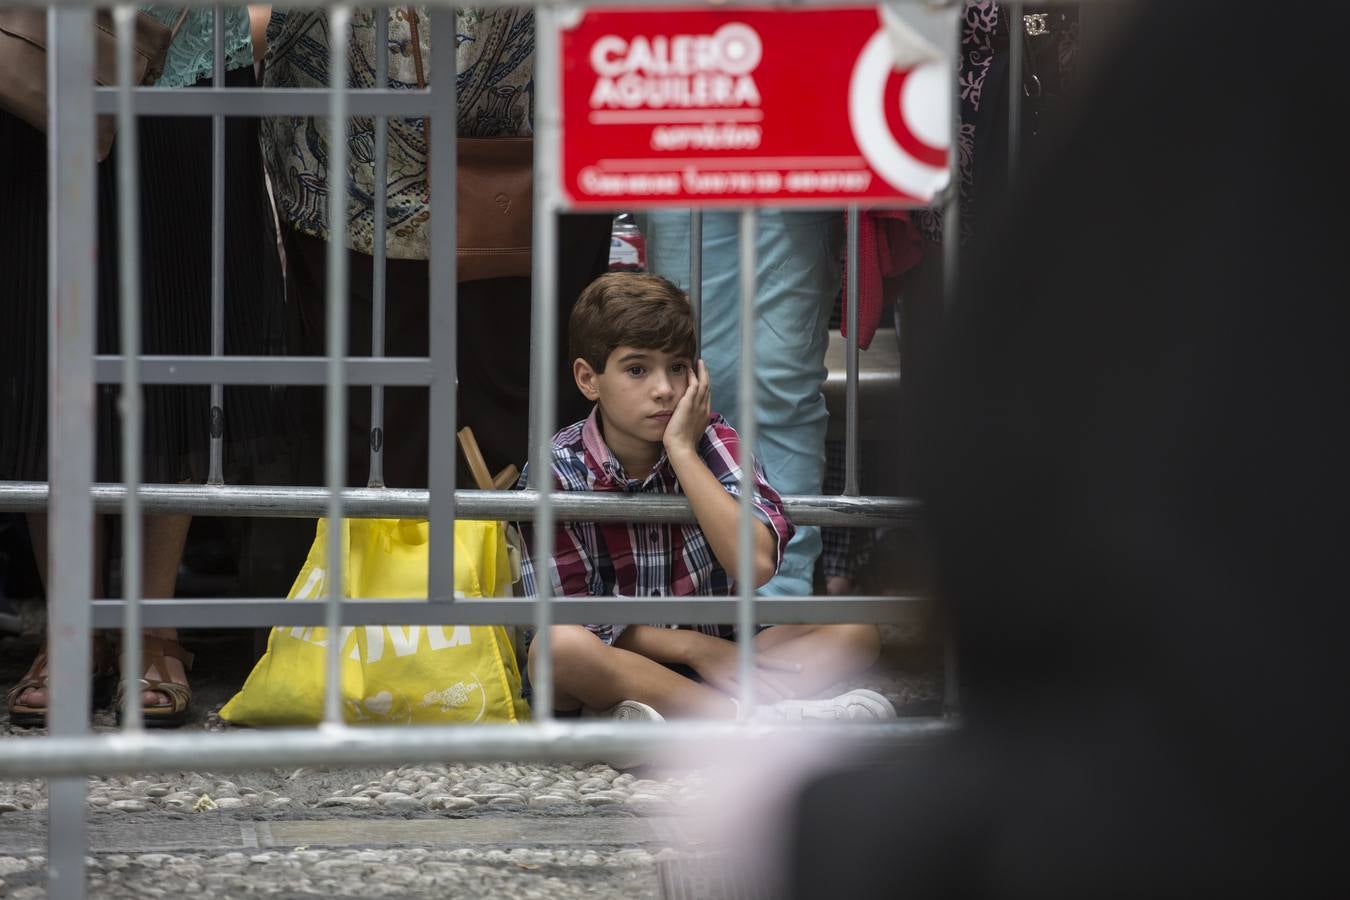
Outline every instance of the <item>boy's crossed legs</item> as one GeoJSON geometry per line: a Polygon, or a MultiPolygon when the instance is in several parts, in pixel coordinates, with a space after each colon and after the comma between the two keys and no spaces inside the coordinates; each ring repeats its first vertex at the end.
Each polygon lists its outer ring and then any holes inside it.
{"type": "MultiPolygon", "coordinates": [[[[735,718],[738,709],[732,697],[739,693],[737,644],[698,632],[631,625],[609,646],[581,625],[559,625],[551,628],[555,696],[554,707],[563,712],[584,707],[603,711],[624,700],[638,700],[667,717],[735,718]],[[703,682],[686,677],[666,664],[684,664],[698,673],[703,682]]],[[[812,696],[833,684],[864,671],[874,663],[880,651],[879,631],[872,625],[785,625],[770,627],[756,635],[756,695],[761,704],[812,696]]],[[[532,643],[527,664],[533,679],[537,660],[532,643]]]]}

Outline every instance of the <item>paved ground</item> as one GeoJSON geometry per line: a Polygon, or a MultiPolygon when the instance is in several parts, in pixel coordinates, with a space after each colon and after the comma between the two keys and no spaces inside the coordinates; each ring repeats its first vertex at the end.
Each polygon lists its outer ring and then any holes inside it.
{"type": "MultiPolygon", "coordinates": [[[[484,814],[453,819],[336,818],[319,822],[255,820],[211,815],[154,824],[96,811],[91,816],[90,893],[94,896],[182,896],[204,892],[214,896],[257,895],[352,897],[492,896],[513,897],[658,897],[660,878],[670,879],[675,867],[717,858],[684,836],[678,819],[592,816],[568,823],[564,840],[554,818],[516,814],[484,814]]],[[[11,896],[41,896],[45,861],[40,846],[32,846],[43,827],[38,813],[8,815],[0,856],[0,873],[11,896]]]]}
{"type": "MultiPolygon", "coordinates": [[[[377,769],[273,769],[228,773],[182,771],[90,780],[90,895],[111,897],[252,896],[352,898],[361,897],[661,897],[769,896],[747,888],[740,859],[728,859],[722,844],[707,838],[706,814],[745,810],[746,799],[731,800],[716,773],[705,768],[618,771],[600,762],[580,761],[547,765],[445,763],[377,769]]],[[[46,789],[42,781],[0,782],[0,897],[45,897],[46,789]]],[[[904,713],[934,714],[940,689],[938,658],[914,628],[886,627],[883,663],[855,683],[881,689],[904,713]]],[[[253,662],[253,635],[248,632],[203,632],[187,641],[199,658],[194,676],[195,714],[189,729],[229,730],[214,714],[242,681],[253,662]]],[[[0,639],[0,686],[17,680],[37,647],[41,611],[26,607],[28,635],[0,639]]],[[[42,732],[11,728],[0,710],[0,740],[22,740],[42,732]]],[[[112,729],[110,712],[95,713],[96,731],[112,729]]]]}

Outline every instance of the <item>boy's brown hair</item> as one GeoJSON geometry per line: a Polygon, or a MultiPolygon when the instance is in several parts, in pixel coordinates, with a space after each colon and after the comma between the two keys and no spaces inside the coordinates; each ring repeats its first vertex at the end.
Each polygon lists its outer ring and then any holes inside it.
{"type": "Polygon", "coordinates": [[[601,373],[610,354],[620,346],[685,354],[692,362],[696,348],[694,322],[691,308],[686,295],[667,279],[651,274],[614,272],[602,275],[584,289],[572,311],[569,324],[570,359],[583,358],[597,373],[601,373]]]}

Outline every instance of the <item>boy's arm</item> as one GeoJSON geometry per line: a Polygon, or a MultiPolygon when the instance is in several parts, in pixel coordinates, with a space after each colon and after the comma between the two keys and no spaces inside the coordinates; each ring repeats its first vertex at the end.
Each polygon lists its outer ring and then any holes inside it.
{"type": "MultiPolygon", "coordinates": [[[[686,392],[679,402],[663,436],[668,459],[717,560],[734,580],[739,574],[739,504],[707,466],[698,451],[698,445],[707,427],[711,412],[710,381],[704,364],[700,359],[697,372],[691,371],[686,392]]],[[[756,521],[759,526],[753,530],[755,587],[762,586],[775,575],[777,561],[777,542],[775,534],[766,524],[756,521]]],[[[742,471],[753,475],[753,464],[744,460],[742,471]]]]}
{"type": "MultiPolygon", "coordinates": [[[[679,454],[668,453],[668,457],[713,552],[723,569],[735,579],[739,577],[739,504],[737,498],[727,492],[696,451],[683,451],[679,454]]],[[[772,531],[757,519],[753,530],[754,546],[754,583],[757,588],[772,579],[776,571],[776,542],[772,531]]]]}

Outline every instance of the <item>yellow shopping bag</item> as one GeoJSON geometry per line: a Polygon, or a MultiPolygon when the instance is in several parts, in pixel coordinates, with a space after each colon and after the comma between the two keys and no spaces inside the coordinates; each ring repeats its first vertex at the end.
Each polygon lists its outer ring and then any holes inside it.
{"type": "MultiPolygon", "coordinates": [[[[521,696],[521,680],[509,638],[502,626],[390,626],[343,628],[341,687],[346,719],[349,723],[435,723],[514,722],[528,718],[528,708],[521,696]]],[[[322,719],[327,633],[322,627],[275,627],[271,631],[266,652],[239,691],[220,712],[221,718],[231,723],[256,726],[315,724],[322,719]]],[[[423,598],[427,597],[428,527],[426,520],[351,519],[343,521],[343,593],[345,597],[423,598]]],[[[510,593],[510,573],[504,528],[497,522],[459,521],[455,523],[455,590],[458,597],[491,597],[510,593]]],[[[327,520],[319,519],[313,546],[289,593],[289,599],[322,599],[327,593],[327,520]]]]}

